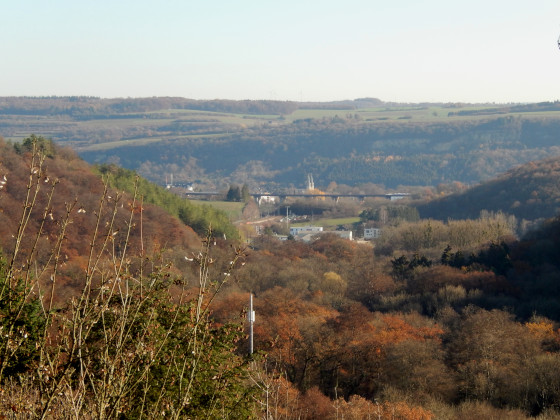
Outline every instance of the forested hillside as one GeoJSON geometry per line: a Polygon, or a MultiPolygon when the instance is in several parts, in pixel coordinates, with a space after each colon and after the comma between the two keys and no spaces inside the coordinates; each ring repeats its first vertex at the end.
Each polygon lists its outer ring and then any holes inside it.
{"type": "Polygon", "coordinates": [[[137,193],[141,196],[144,203],[149,203],[164,209],[201,235],[203,235],[211,228],[216,235],[239,239],[239,233],[228,218],[226,213],[222,212],[207,204],[199,202],[192,202],[166,190],[162,187],[140,177],[133,171],[118,167],[114,165],[99,165],[93,169],[105,178],[110,186],[118,190],[125,191],[131,194],[137,193]]]}
{"type": "Polygon", "coordinates": [[[0,134],[15,140],[34,134],[44,135],[59,143],[70,145],[90,163],[116,163],[161,184],[172,174],[177,183],[195,183],[222,188],[231,183],[246,183],[252,188],[303,187],[307,174],[312,173],[318,186],[327,186],[331,181],[352,186],[372,182],[392,189],[400,185],[434,185],[456,181],[469,184],[492,178],[516,165],[559,154],[560,108],[558,102],[510,106],[455,104],[389,104],[373,98],[331,103],[307,103],[268,101],[198,101],[180,98],[108,99],[80,97],[70,98],[48,98],[0,98],[0,134]]]}
{"type": "Polygon", "coordinates": [[[138,168],[143,175],[174,173],[177,179],[188,178],[193,172],[193,166],[210,177],[228,179],[245,177],[252,182],[302,185],[307,173],[313,173],[315,182],[325,186],[332,182],[353,185],[371,182],[394,188],[400,185],[434,185],[456,181],[471,183],[490,178],[520,163],[560,154],[559,144],[560,121],[529,120],[518,117],[507,117],[484,121],[417,123],[410,121],[369,124],[346,118],[307,119],[280,126],[257,126],[232,134],[213,139],[192,139],[176,138],[147,145],[121,146],[105,150],[85,150],[80,153],[88,161],[115,160],[124,166],[138,168]]]}
{"type": "MultiPolygon", "coordinates": [[[[76,280],[72,278],[82,269],[89,251],[88,238],[99,228],[96,221],[104,187],[102,177],[94,172],[90,166],[69,149],[56,147],[51,141],[38,137],[33,137],[13,145],[0,140],[0,175],[5,178],[1,189],[2,195],[0,203],[0,247],[5,249],[13,247],[17,238],[14,233],[17,229],[22,202],[32,190],[26,172],[33,144],[46,154],[44,160],[35,159],[35,169],[41,178],[36,184],[39,188],[33,199],[33,210],[26,225],[32,231],[42,230],[43,234],[37,241],[37,261],[44,264],[49,255],[49,250],[63,221],[71,215],[73,221],[67,225],[65,240],[60,249],[65,263],[59,268],[62,280],[57,298],[63,299],[71,294],[71,289],[76,286],[76,280]]],[[[209,208],[192,204],[143,180],[137,180],[134,174],[126,171],[120,177],[115,169],[113,176],[106,180],[112,188],[108,189],[105,205],[116,207],[114,217],[119,224],[114,242],[117,249],[122,248],[125,241],[131,249],[137,250],[141,248],[148,253],[166,252],[184,253],[198,246],[199,241],[197,233],[204,236],[211,224],[218,234],[228,233],[235,237],[237,233],[225,214],[209,208]],[[142,226],[131,230],[128,236],[122,234],[126,227],[126,215],[132,210],[143,215],[142,226]],[[155,191],[159,191],[159,206],[154,205],[155,191]]],[[[105,218],[100,226],[105,230],[110,220],[105,218]]],[[[23,242],[20,247],[31,247],[31,242],[23,242]]],[[[109,171],[108,167],[100,172],[106,177],[109,171]]],[[[32,237],[26,237],[26,241],[31,241],[32,237]]]]}
{"type": "Polygon", "coordinates": [[[512,214],[520,220],[532,220],[555,217],[560,213],[560,158],[552,157],[543,160],[533,161],[510,170],[496,178],[457,194],[453,194],[418,206],[419,212],[422,218],[432,218],[442,220],[446,220],[450,217],[457,219],[477,218],[482,210],[512,214]]]}
{"type": "MultiPolygon", "coordinates": [[[[379,406],[371,403],[404,404],[411,413],[398,418],[527,418],[531,415],[543,418],[558,418],[558,401],[556,372],[560,366],[559,293],[555,280],[558,276],[558,220],[554,220],[530,237],[518,242],[512,239],[512,231],[503,215],[446,225],[427,221],[397,226],[386,243],[393,244],[390,253],[385,249],[372,255],[371,249],[333,237],[324,237],[310,245],[277,242],[264,237],[258,244],[259,251],[249,254],[245,273],[238,278],[242,289],[254,291],[258,321],[255,325],[256,347],[267,351],[268,363],[288,380],[278,391],[292,394],[291,400],[303,405],[300,410],[290,407],[305,418],[305,407],[312,403],[314,415],[333,416],[333,400],[344,397],[337,405],[340,410],[355,409],[360,419],[381,412],[379,406]]],[[[219,301],[216,315],[226,320],[234,301],[241,303],[246,295],[238,292],[219,301]]]]}

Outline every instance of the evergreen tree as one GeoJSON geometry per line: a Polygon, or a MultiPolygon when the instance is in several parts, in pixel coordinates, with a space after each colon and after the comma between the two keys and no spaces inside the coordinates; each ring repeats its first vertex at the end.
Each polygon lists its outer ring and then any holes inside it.
{"type": "Polygon", "coordinates": [[[241,201],[242,197],[241,188],[240,190],[239,186],[231,184],[230,186],[226,196],[226,200],[229,201],[233,202],[237,202],[241,201]]]}

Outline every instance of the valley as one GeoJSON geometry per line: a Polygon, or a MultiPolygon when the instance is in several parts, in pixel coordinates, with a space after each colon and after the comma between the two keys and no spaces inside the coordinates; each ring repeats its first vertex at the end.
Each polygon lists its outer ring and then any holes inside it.
{"type": "MultiPolygon", "coordinates": [[[[560,320],[558,187],[559,157],[529,161],[488,179],[480,177],[470,185],[459,181],[424,184],[417,172],[393,172],[395,179],[417,179],[409,185],[372,182],[324,183],[322,173],[301,171],[301,182],[282,183],[287,172],[274,173],[262,162],[231,173],[202,168],[200,153],[185,168],[163,165],[173,171],[160,173],[188,186],[177,188],[164,180],[154,183],[117,164],[121,157],[91,167],[59,138],[54,141],[35,135],[22,139],[0,140],[0,328],[8,334],[0,343],[0,408],[32,417],[48,409],[62,418],[96,412],[115,419],[119,414],[156,418],[164,409],[180,417],[311,419],[343,415],[348,418],[425,419],[515,418],[548,420],[559,417],[560,320]],[[246,310],[250,295],[254,296],[256,355],[248,356],[246,310]],[[221,193],[217,202],[185,198],[195,190],[221,193]],[[365,228],[380,232],[366,242],[342,238],[350,230],[354,239],[365,237],[365,228]],[[299,240],[297,229],[322,234],[299,240]],[[269,198],[259,206],[250,192],[269,198]],[[285,193],[275,202],[265,192],[279,192],[285,193]],[[192,177],[181,179],[181,170],[191,171],[192,177]]],[[[486,135],[485,152],[494,151],[504,167],[516,160],[534,135],[528,157],[555,152],[555,111],[543,111],[538,124],[527,115],[487,120],[495,111],[485,107],[463,123],[464,152],[486,135]]],[[[316,127],[289,135],[245,141],[286,147],[285,154],[310,147],[295,140],[305,137],[316,146],[321,131],[325,149],[334,147],[329,138],[344,139],[339,154],[351,147],[348,122],[320,119],[324,122],[290,122],[283,130],[302,124],[316,127]],[[345,127],[343,136],[325,132],[338,123],[345,127]]],[[[393,159],[369,158],[367,170],[385,170],[409,149],[443,148],[449,160],[438,169],[451,165],[450,149],[437,142],[404,140],[414,130],[426,130],[402,121],[398,119],[378,148],[394,146],[393,159]]],[[[228,163],[228,150],[237,150],[216,134],[211,145],[202,137],[196,141],[218,160],[228,163]]],[[[321,168],[327,158],[316,156],[304,164],[321,168]]],[[[127,160],[137,146],[118,145],[127,160]]],[[[356,152],[345,157],[350,163],[364,158],[356,152]]]]}

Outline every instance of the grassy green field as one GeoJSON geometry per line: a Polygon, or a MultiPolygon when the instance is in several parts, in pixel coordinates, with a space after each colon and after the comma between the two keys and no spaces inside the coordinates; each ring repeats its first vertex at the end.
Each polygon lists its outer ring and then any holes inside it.
{"type": "MultiPolygon", "coordinates": [[[[401,122],[406,120],[434,122],[444,120],[448,121],[451,118],[460,118],[465,119],[465,116],[449,116],[449,112],[455,112],[459,110],[458,108],[439,106],[415,106],[405,107],[402,106],[398,107],[389,107],[367,108],[353,110],[311,109],[305,109],[297,110],[291,114],[285,117],[285,121],[290,122],[303,119],[315,119],[353,116],[357,116],[363,121],[370,123],[393,121],[397,121],[401,122]]],[[[482,106],[473,106],[460,107],[460,111],[469,111],[490,109],[496,107],[492,105],[482,106]]],[[[478,118],[478,116],[470,116],[467,118],[478,118]]]]}
{"type": "Polygon", "coordinates": [[[217,209],[224,211],[228,216],[230,220],[234,222],[242,218],[242,211],[246,203],[239,202],[219,201],[200,201],[201,203],[209,205],[217,209]]]}
{"type": "MultiPolygon", "coordinates": [[[[93,151],[108,150],[124,146],[138,146],[170,140],[170,137],[140,137],[138,138],[100,143],[88,145],[76,145],[76,150],[81,151],[93,151]]],[[[198,139],[203,138],[215,138],[224,136],[226,133],[218,133],[214,134],[202,134],[190,135],[172,136],[172,140],[176,140],[194,138],[198,139]]]]}

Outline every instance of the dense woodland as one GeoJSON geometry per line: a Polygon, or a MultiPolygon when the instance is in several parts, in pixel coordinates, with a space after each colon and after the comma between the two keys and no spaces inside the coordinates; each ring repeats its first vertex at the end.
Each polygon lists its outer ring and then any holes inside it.
{"type": "MultiPolygon", "coordinates": [[[[261,236],[249,248],[221,235],[198,234],[181,222],[180,204],[169,202],[169,212],[146,203],[168,200],[139,180],[130,188],[131,173],[112,167],[91,168],[73,153],[40,138],[31,138],[20,144],[0,143],[0,245],[3,251],[0,260],[0,410],[16,417],[68,418],[73,417],[116,418],[124,417],[326,419],[470,419],[474,417],[503,419],[560,418],[560,381],[560,220],[554,217],[520,240],[516,238],[514,217],[488,211],[475,219],[450,221],[418,220],[413,210],[396,209],[379,242],[373,247],[327,235],[310,244],[261,236]],[[248,357],[245,316],[250,291],[255,296],[255,355],[248,357]],[[99,174],[112,179],[116,190],[105,184],[99,174]]],[[[371,210],[362,216],[373,221],[381,215],[371,210]]]]}
{"type": "Polygon", "coordinates": [[[558,188],[560,184],[560,157],[551,157],[537,161],[533,161],[510,170],[496,178],[459,193],[450,195],[418,206],[418,210],[423,218],[434,218],[442,220],[446,220],[450,217],[458,219],[477,218],[480,213],[481,207],[489,211],[501,211],[515,216],[520,220],[533,220],[550,218],[560,213],[560,192],[558,188]]]}

